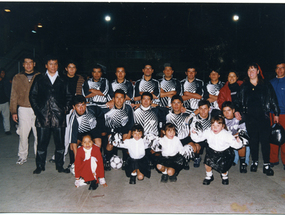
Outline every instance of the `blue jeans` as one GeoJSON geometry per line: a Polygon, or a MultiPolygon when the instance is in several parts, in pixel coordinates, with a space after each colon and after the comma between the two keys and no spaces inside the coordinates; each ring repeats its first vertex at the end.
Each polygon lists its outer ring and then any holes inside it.
{"type": "MultiPolygon", "coordinates": [[[[250,147],[248,146],[246,146],[246,151],[245,162],[248,166],[249,165],[249,161],[250,151],[250,147]]],[[[238,150],[234,150],[235,154],[235,156],[234,163],[237,164],[239,159],[239,157],[238,150]]]]}

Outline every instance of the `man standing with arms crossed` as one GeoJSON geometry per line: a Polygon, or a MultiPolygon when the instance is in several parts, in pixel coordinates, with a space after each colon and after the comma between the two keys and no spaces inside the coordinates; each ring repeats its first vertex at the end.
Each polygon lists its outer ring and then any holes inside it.
{"type": "Polygon", "coordinates": [[[65,148],[64,143],[64,139],[66,123],[66,114],[71,107],[72,94],[69,92],[67,84],[58,73],[58,61],[56,57],[50,56],[46,58],[46,64],[45,66],[47,70],[45,74],[41,74],[36,76],[31,88],[29,96],[30,102],[36,116],[36,123],[38,142],[36,161],[37,169],[32,173],[39,174],[45,169],[47,149],[50,139],[51,133],[53,133],[55,148],[55,155],[56,171],[68,173],[71,171],[63,168],[64,160],[64,154],[65,148]]]}
{"type": "Polygon", "coordinates": [[[28,150],[28,139],[31,129],[32,129],[34,137],[34,150],[35,156],[37,151],[37,135],[36,131],[35,122],[36,117],[30,103],[29,98],[29,92],[32,84],[36,75],[40,74],[34,71],[35,64],[33,57],[26,56],[23,60],[24,71],[16,75],[15,76],[12,81],[12,88],[10,102],[10,111],[12,115],[12,119],[18,124],[17,133],[19,136],[19,144],[18,155],[19,157],[16,163],[17,164],[21,165],[27,162],[28,150]]]}

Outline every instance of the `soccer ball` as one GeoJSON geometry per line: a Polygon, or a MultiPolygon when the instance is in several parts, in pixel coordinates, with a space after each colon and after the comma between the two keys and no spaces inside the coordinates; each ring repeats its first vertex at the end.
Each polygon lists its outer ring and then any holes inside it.
{"type": "Polygon", "coordinates": [[[119,169],[121,168],[123,164],[123,160],[118,156],[117,155],[113,155],[113,156],[110,160],[110,164],[113,169],[119,169]]]}

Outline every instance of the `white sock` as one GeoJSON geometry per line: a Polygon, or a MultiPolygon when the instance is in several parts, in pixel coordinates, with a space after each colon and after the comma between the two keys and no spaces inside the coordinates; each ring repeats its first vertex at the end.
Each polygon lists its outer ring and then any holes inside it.
{"type": "Polygon", "coordinates": [[[137,172],[133,173],[131,173],[131,176],[136,176],[137,174],[137,172]]]}
{"type": "Polygon", "coordinates": [[[206,170],[206,177],[204,178],[208,179],[212,179],[211,178],[213,174],[213,172],[212,171],[208,172],[206,170]]]}
{"type": "Polygon", "coordinates": [[[222,179],[228,179],[228,172],[224,173],[226,174],[222,173],[221,176],[222,174],[222,179]]]}
{"type": "Polygon", "coordinates": [[[166,167],[164,172],[161,173],[163,174],[167,174],[167,169],[166,167]]]}

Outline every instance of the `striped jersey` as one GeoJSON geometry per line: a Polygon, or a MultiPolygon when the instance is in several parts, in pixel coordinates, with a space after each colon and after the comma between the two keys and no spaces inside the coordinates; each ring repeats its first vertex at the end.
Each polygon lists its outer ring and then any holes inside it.
{"type": "MultiPolygon", "coordinates": [[[[169,79],[171,80],[166,80],[163,76],[163,78],[158,81],[160,81],[160,85],[161,89],[162,89],[166,92],[176,91],[177,95],[181,95],[181,85],[180,83],[177,79],[173,78],[169,79]]],[[[171,105],[171,98],[169,97],[160,97],[160,106],[162,107],[166,107],[166,106],[170,107],[171,105]]]]}
{"type": "MultiPolygon", "coordinates": [[[[204,92],[203,88],[204,86],[204,82],[201,80],[196,78],[191,82],[189,82],[187,78],[186,78],[181,81],[182,93],[183,95],[184,93],[185,92],[196,93],[202,96],[203,96],[204,92]]],[[[198,102],[201,100],[199,99],[192,98],[188,100],[185,100],[184,103],[184,107],[191,110],[194,110],[198,109],[198,102]]]]}

